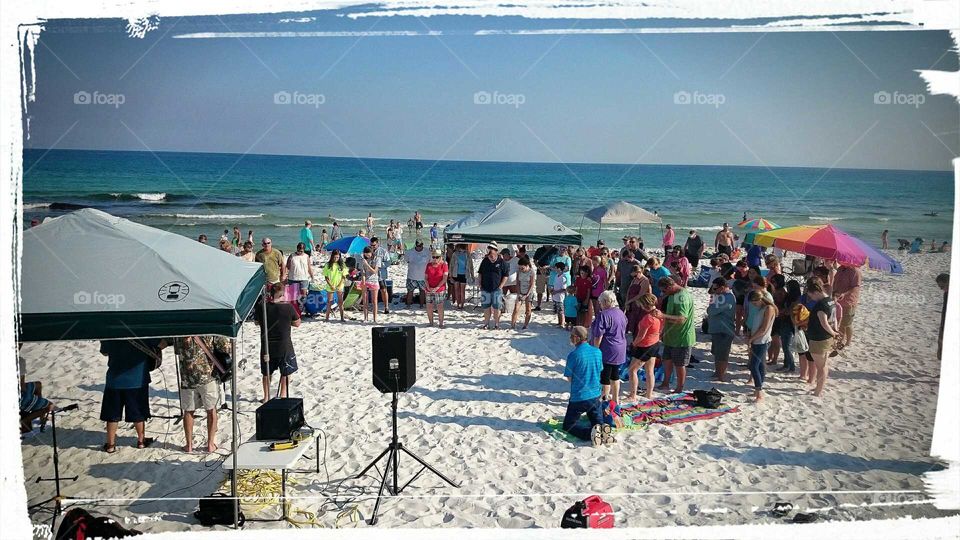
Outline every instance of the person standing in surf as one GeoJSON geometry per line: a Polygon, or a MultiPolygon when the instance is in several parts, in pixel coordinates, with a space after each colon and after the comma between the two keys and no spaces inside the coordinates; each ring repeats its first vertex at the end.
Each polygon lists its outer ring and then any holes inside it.
{"type": "Polygon", "coordinates": [[[337,221],[333,221],[332,224],[331,241],[336,241],[342,237],[342,233],[339,225],[337,221]]]}
{"type": "Polygon", "coordinates": [[[304,226],[300,232],[300,242],[304,244],[305,248],[304,250],[309,259],[313,251],[315,243],[312,231],[312,222],[309,220],[305,220],[304,226]]]}

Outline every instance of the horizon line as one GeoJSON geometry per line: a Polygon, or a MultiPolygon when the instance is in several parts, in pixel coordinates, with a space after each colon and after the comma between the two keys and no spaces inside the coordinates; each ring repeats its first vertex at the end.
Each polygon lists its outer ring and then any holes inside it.
{"type": "Polygon", "coordinates": [[[917,172],[932,172],[937,173],[954,172],[953,168],[937,169],[920,169],[877,167],[851,167],[803,165],[753,165],[717,163],[713,164],[679,163],[648,163],[569,161],[537,161],[529,160],[513,161],[498,159],[439,159],[412,157],[393,157],[342,155],[279,154],[267,153],[241,152],[190,151],[182,150],[137,150],[115,149],[57,148],[31,148],[23,147],[24,151],[36,151],[48,153],[54,151],[135,153],[154,154],[162,153],[171,154],[206,154],[230,156],[293,157],[304,158],[365,160],[416,161],[439,163],[490,163],[548,165],[602,165],[636,167],[644,166],[661,167],[735,167],[769,169],[773,168],[786,169],[851,170],[917,172]]]}

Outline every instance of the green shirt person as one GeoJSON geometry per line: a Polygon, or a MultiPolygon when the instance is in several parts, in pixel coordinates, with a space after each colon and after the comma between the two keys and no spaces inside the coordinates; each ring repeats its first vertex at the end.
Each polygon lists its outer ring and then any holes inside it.
{"type": "Polygon", "coordinates": [[[693,347],[696,342],[696,337],[694,323],[694,306],[691,294],[671,277],[662,277],[658,282],[659,288],[666,297],[664,311],[654,315],[664,320],[664,327],[662,336],[664,368],[664,379],[659,389],[663,391],[668,390],[673,372],[677,374],[677,384],[672,393],[682,393],[686,377],[686,371],[691,359],[693,347]]]}
{"type": "Polygon", "coordinates": [[[255,261],[263,264],[267,283],[277,283],[285,280],[285,266],[283,263],[283,256],[280,251],[272,248],[272,242],[270,238],[264,238],[262,241],[262,249],[255,254],[255,261]]]}

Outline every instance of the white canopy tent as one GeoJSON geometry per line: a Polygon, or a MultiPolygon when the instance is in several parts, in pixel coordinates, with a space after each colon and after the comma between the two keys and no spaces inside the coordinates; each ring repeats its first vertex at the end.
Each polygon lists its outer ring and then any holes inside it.
{"type": "Polygon", "coordinates": [[[660,226],[662,232],[662,218],[656,213],[652,213],[640,207],[625,201],[616,201],[591,209],[584,213],[583,217],[599,224],[598,231],[598,241],[599,239],[603,224],[638,224],[638,234],[642,235],[642,224],[656,224],[660,226]]]}

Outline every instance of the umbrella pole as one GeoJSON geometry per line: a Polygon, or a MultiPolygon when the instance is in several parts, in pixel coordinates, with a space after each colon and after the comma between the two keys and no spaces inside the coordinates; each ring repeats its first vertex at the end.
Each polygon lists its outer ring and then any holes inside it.
{"type": "Polygon", "coordinates": [[[237,349],[236,338],[231,340],[231,355],[233,363],[231,381],[231,392],[232,408],[231,415],[232,433],[231,444],[232,458],[231,481],[231,496],[233,503],[233,520],[234,528],[238,529],[239,513],[239,501],[237,497],[236,475],[237,465],[238,416],[237,401],[237,349]]]}

